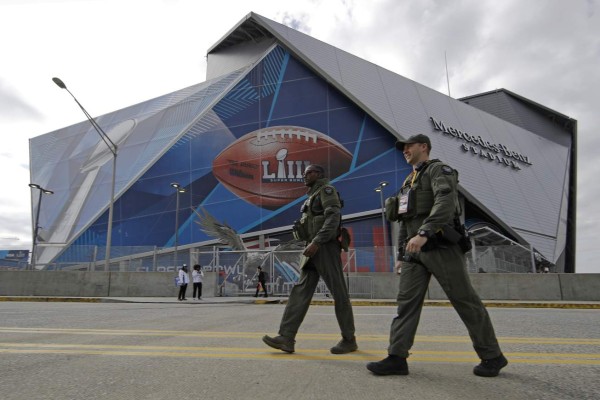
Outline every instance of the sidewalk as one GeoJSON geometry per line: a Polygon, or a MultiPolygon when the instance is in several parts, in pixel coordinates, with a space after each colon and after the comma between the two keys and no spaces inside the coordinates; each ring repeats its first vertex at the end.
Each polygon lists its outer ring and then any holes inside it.
{"type": "MultiPolygon", "coordinates": [[[[181,302],[173,297],[69,297],[47,296],[0,296],[0,301],[39,302],[78,302],[101,303],[174,303],[185,305],[222,304],[287,304],[287,297],[281,297],[257,298],[245,296],[235,297],[207,297],[202,300],[189,299],[181,302]]],[[[528,301],[506,300],[484,300],[485,307],[516,308],[551,308],[574,309],[600,309],[600,302],[586,301],[528,301]]],[[[397,302],[393,299],[351,299],[352,306],[384,306],[395,307],[397,302]]],[[[319,296],[312,299],[311,305],[333,305],[333,300],[328,298],[319,296]]],[[[450,302],[446,300],[425,300],[425,306],[451,306],[450,302]]]]}

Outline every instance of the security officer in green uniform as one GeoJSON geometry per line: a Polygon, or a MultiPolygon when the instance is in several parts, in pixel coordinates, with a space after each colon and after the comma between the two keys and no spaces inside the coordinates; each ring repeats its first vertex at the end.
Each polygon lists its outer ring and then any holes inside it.
{"type": "Polygon", "coordinates": [[[413,343],[431,275],[435,276],[468,330],[475,350],[482,362],[473,369],[475,375],[489,377],[497,376],[499,372],[508,362],[500,350],[490,318],[483,304],[471,284],[467,271],[463,250],[458,242],[459,230],[454,221],[460,211],[457,192],[458,178],[455,170],[438,160],[430,160],[431,141],[426,135],[418,134],[397,142],[396,147],[402,151],[407,162],[413,166],[413,171],[406,179],[397,198],[397,218],[400,222],[399,253],[396,268],[401,269],[399,286],[397,315],[391,324],[388,357],[380,361],[368,363],[366,368],[376,375],[409,375],[408,366],[406,361],[413,343]]]}
{"type": "Polygon", "coordinates": [[[341,245],[338,239],[341,222],[341,202],[337,191],[324,176],[324,169],[318,165],[309,165],[304,172],[305,185],[309,188],[308,197],[302,207],[302,218],[295,223],[294,232],[296,238],[307,242],[301,260],[301,276],[291,292],[280,325],[279,336],[273,337],[265,335],[262,340],[269,346],[290,353],[294,353],[295,337],[308,309],[320,277],[325,282],[334,300],[335,312],[341,332],[342,338],[339,343],[329,350],[334,354],[344,354],[357,350],[353,313],[346,284],[344,279],[341,257],[341,245]]]}

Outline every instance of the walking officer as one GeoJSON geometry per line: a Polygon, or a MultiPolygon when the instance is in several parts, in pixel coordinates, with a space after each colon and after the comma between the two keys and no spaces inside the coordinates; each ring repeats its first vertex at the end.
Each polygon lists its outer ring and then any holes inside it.
{"type": "Polygon", "coordinates": [[[366,368],[376,375],[408,375],[407,358],[413,343],[431,274],[436,278],[468,330],[473,346],[482,362],[473,369],[475,375],[494,378],[508,362],[500,350],[491,321],[486,309],[472,286],[467,272],[464,254],[468,245],[458,218],[460,211],[457,189],[458,173],[449,166],[436,159],[430,160],[431,141],[426,135],[418,134],[396,143],[397,150],[402,150],[407,162],[414,167],[406,179],[394,203],[395,208],[391,213],[400,225],[398,258],[396,268],[401,270],[399,286],[397,315],[391,324],[388,357],[380,361],[368,363],[366,368]]]}
{"type": "Polygon", "coordinates": [[[318,165],[309,165],[304,172],[304,180],[308,190],[308,197],[302,207],[302,218],[294,224],[294,236],[307,243],[300,262],[301,272],[299,280],[291,291],[279,328],[279,336],[273,337],[265,335],[262,340],[269,346],[290,353],[294,352],[295,338],[299,328],[308,310],[320,277],[325,282],[333,298],[336,317],[341,331],[342,339],[329,350],[334,354],[344,354],[357,350],[353,313],[346,284],[344,279],[341,258],[341,245],[338,239],[341,222],[341,202],[337,191],[324,176],[324,169],[318,165]]]}

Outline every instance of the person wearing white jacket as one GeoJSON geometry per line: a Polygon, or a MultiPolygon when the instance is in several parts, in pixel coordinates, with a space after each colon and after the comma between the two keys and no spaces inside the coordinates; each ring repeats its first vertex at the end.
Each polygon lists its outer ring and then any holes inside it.
{"type": "Polygon", "coordinates": [[[179,276],[180,288],[178,296],[178,301],[184,301],[188,299],[185,296],[188,284],[189,284],[190,280],[188,273],[187,264],[183,264],[179,271],[179,276]]]}

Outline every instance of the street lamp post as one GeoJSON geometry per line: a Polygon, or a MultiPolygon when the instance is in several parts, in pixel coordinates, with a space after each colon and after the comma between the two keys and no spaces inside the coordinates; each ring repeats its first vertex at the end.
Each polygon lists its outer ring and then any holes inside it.
{"type": "Polygon", "coordinates": [[[30,269],[35,269],[36,261],[36,254],[37,240],[39,229],[39,220],[43,194],[54,194],[54,192],[50,190],[43,188],[39,185],[34,183],[30,183],[29,187],[33,189],[38,189],[39,193],[39,197],[35,221],[33,237],[32,244],[32,249],[31,256],[30,269]]]}
{"type": "Polygon", "coordinates": [[[175,227],[175,231],[174,254],[174,266],[177,267],[177,263],[178,261],[177,257],[178,249],[178,241],[179,219],[179,206],[180,198],[179,200],[180,193],[184,193],[187,191],[179,183],[175,182],[170,184],[176,191],[176,204],[175,227]]]}
{"type": "Polygon", "coordinates": [[[112,177],[111,194],[109,208],[105,261],[105,271],[109,271],[110,267],[111,246],[112,240],[113,211],[114,205],[116,171],[117,155],[117,146],[98,124],[95,120],[80,103],[76,98],[69,90],[61,79],[54,77],[52,79],[55,84],[62,89],[65,89],[72,97],[83,112],[91,124],[109,149],[113,156],[112,177]]]}
{"type": "Polygon", "coordinates": [[[387,230],[385,216],[385,211],[383,195],[383,188],[388,185],[388,181],[383,181],[379,183],[379,186],[374,189],[377,192],[379,192],[380,196],[381,215],[382,219],[383,236],[384,250],[384,257],[386,264],[389,260],[388,255],[387,230]]]}

